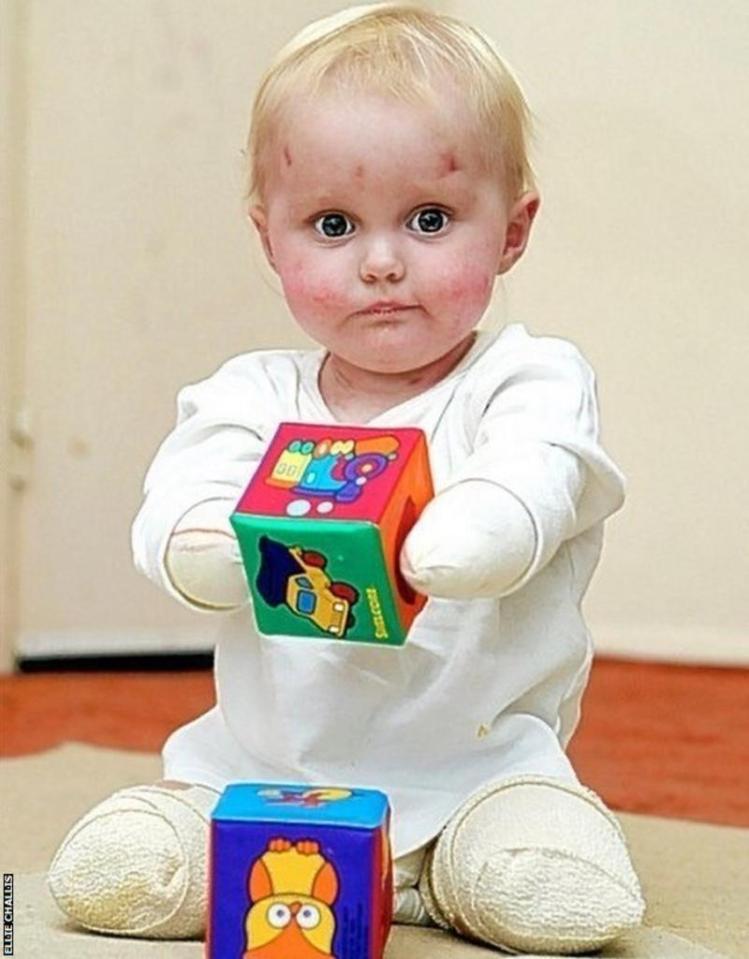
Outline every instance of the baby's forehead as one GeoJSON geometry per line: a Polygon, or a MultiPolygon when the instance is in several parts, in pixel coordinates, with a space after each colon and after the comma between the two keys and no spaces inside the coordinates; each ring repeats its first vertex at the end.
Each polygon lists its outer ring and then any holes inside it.
{"type": "Polygon", "coordinates": [[[457,207],[472,202],[476,180],[460,164],[455,154],[448,150],[433,159],[414,158],[405,162],[391,162],[386,158],[365,158],[359,163],[341,163],[315,167],[295,162],[283,173],[274,178],[274,192],[285,197],[285,205],[291,214],[303,214],[325,208],[374,203],[383,210],[391,203],[397,206],[413,205],[430,200],[457,207]]]}
{"type": "Polygon", "coordinates": [[[425,105],[396,101],[375,95],[339,96],[306,99],[290,106],[275,130],[273,163],[282,180],[292,181],[314,178],[371,178],[392,176],[416,182],[439,180],[462,173],[475,173],[480,163],[480,147],[474,126],[451,104],[436,108],[425,105]]]}

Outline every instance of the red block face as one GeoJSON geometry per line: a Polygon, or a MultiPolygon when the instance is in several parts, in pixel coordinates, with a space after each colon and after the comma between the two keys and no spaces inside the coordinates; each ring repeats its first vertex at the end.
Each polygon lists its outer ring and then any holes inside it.
{"type": "Polygon", "coordinates": [[[423,439],[422,431],[409,429],[387,430],[286,423],[281,425],[252,482],[237,506],[237,511],[278,517],[363,520],[378,522],[383,515],[401,476],[416,447],[423,439]]]}

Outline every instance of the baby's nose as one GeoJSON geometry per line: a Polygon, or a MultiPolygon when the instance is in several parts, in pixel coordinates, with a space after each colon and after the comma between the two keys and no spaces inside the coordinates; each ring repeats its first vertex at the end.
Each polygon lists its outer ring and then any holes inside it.
{"type": "Polygon", "coordinates": [[[402,258],[392,244],[382,241],[371,243],[365,253],[360,264],[360,275],[362,280],[369,282],[382,280],[397,281],[405,275],[405,265],[402,258]]]}

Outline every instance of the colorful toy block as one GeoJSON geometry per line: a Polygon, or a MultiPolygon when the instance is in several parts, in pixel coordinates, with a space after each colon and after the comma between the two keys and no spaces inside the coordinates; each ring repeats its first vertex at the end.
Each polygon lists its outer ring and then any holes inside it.
{"type": "Polygon", "coordinates": [[[210,839],[209,908],[205,956],[209,959],[382,959],[392,919],[393,885],[389,835],[390,811],[386,795],[375,790],[272,784],[237,783],[227,786],[212,814],[210,839]]]}
{"type": "Polygon", "coordinates": [[[399,555],[404,539],[433,493],[425,435],[420,429],[381,429],[282,423],[230,520],[238,539],[252,597],[258,629],[264,634],[335,639],[402,646],[411,623],[427,599],[414,591],[400,574],[399,555]]]}

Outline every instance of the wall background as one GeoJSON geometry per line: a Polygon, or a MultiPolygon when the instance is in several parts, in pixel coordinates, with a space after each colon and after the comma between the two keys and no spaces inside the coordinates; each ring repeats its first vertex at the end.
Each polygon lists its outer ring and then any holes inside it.
{"type": "MultiPolygon", "coordinates": [[[[0,347],[3,482],[0,499],[0,628],[5,666],[13,654],[206,647],[206,619],[180,610],[131,569],[129,531],[146,466],[173,421],[178,387],[208,375],[230,354],[258,347],[309,345],[296,330],[242,212],[242,159],[252,91],[272,52],[303,24],[342,5],[321,0],[131,0],[126,4],[94,0],[7,0],[1,7],[3,105],[0,186],[9,210],[0,240],[4,295],[0,347]],[[20,423],[34,442],[12,443],[8,431],[20,423]],[[11,474],[27,478],[24,490],[10,489],[11,474]]],[[[498,293],[499,312],[535,331],[573,338],[597,368],[606,444],[629,477],[629,500],[609,525],[604,560],[588,596],[588,616],[599,648],[636,656],[747,663],[747,385],[748,330],[744,288],[749,212],[746,111],[749,10],[741,1],[605,0],[590,2],[448,0],[431,6],[464,16],[494,36],[525,88],[538,122],[535,158],[543,204],[529,251],[498,293]]]]}
{"type": "Polygon", "coordinates": [[[22,193],[19,186],[23,179],[23,104],[26,100],[23,89],[22,46],[17,42],[22,30],[20,5],[0,5],[0,209],[3,213],[0,217],[0,671],[8,668],[12,661],[12,638],[17,632],[15,618],[19,583],[16,547],[19,541],[17,499],[14,489],[20,481],[14,454],[14,413],[21,405],[18,379],[23,364],[20,339],[23,333],[25,312],[22,300],[24,257],[22,193]]]}

